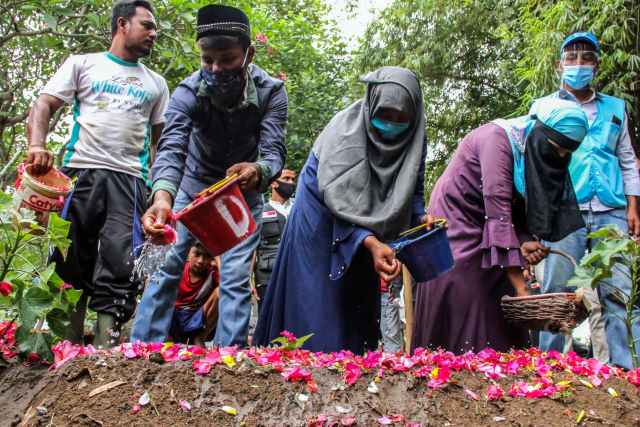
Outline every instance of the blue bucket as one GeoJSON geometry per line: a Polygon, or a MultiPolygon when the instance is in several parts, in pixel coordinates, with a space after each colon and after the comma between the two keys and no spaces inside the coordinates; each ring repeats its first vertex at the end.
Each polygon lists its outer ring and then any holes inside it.
{"type": "Polygon", "coordinates": [[[448,272],[453,268],[454,262],[453,256],[447,236],[445,228],[437,226],[430,230],[423,228],[411,233],[389,244],[396,253],[397,258],[408,268],[416,282],[425,282],[433,279],[444,273],[448,272]]]}

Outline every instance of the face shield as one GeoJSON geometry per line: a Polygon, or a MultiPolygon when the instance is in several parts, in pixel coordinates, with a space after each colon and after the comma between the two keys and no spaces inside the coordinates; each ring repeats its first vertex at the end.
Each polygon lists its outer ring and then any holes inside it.
{"type": "Polygon", "coordinates": [[[593,50],[565,50],[561,56],[561,64],[564,66],[587,65],[595,66],[599,60],[599,56],[597,52],[593,50]]]}

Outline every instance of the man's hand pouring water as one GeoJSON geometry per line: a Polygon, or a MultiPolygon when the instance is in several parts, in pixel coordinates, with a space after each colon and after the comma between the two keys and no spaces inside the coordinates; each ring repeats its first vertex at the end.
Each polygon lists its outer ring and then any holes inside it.
{"type": "Polygon", "coordinates": [[[154,244],[165,244],[164,226],[172,216],[172,196],[167,191],[159,190],[154,195],[153,203],[144,214],[142,218],[142,223],[145,233],[154,244]]]}
{"type": "MultiPolygon", "coordinates": [[[[170,193],[163,190],[158,190],[154,195],[153,203],[144,214],[142,218],[142,223],[145,232],[153,244],[166,244],[165,237],[165,225],[172,217],[172,209],[173,201],[170,193]]],[[[252,190],[257,187],[261,179],[261,174],[260,169],[255,163],[243,162],[231,166],[227,171],[227,176],[237,175],[239,184],[242,190],[252,190]]]]}

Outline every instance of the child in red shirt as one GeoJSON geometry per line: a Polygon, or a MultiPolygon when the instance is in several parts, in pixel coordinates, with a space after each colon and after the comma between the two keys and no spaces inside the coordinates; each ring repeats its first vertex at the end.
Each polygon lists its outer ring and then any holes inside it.
{"type": "Polygon", "coordinates": [[[177,295],[171,330],[171,336],[175,342],[188,342],[201,345],[210,337],[217,322],[218,314],[219,257],[212,257],[208,251],[201,243],[197,242],[190,250],[184,268],[177,295]]]}

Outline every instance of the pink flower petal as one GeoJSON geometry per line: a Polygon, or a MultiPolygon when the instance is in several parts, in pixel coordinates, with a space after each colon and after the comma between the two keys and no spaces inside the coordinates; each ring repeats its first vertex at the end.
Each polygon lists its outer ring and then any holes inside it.
{"type": "Polygon", "coordinates": [[[344,380],[347,385],[352,385],[361,377],[362,373],[360,367],[356,364],[352,362],[348,362],[343,369],[345,369],[343,377],[344,380]]]}
{"type": "Polygon", "coordinates": [[[498,385],[490,385],[487,390],[487,399],[491,401],[496,400],[501,400],[504,396],[504,392],[502,388],[498,385]]]}
{"type": "Polygon", "coordinates": [[[356,418],[354,417],[348,416],[350,417],[345,417],[340,420],[340,424],[343,426],[351,426],[356,425],[356,418]]]}
{"type": "Polygon", "coordinates": [[[383,416],[379,418],[377,420],[380,425],[390,425],[392,424],[392,420],[388,417],[387,416],[383,416]]]}
{"type": "Polygon", "coordinates": [[[188,412],[191,411],[192,408],[188,401],[182,400],[181,400],[180,399],[179,404],[181,408],[184,412],[188,412]]]}
{"type": "Polygon", "coordinates": [[[480,399],[478,395],[474,392],[473,391],[466,388],[465,387],[464,392],[467,396],[473,400],[477,400],[476,401],[480,399]]]}

